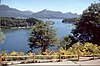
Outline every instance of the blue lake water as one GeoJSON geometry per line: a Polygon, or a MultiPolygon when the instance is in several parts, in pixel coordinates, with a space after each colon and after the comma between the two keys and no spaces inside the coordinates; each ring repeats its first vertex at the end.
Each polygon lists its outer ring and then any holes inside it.
{"type": "MultiPolygon", "coordinates": [[[[2,51],[5,51],[9,53],[9,52],[14,51],[21,51],[26,52],[31,48],[29,48],[27,39],[28,39],[30,33],[30,29],[19,29],[15,30],[5,30],[3,31],[5,36],[5,40],[3,42],[1,46],[2,51]]],[[[62,19],[51,19],[54,23],[55,21],[54,27],[57,31],[57,35],[58,39],[61,38],[63,38],[66,34],[70,34],[71,30],[75,27],[71,24],[66,24],[62,23],[62,19]]]]}

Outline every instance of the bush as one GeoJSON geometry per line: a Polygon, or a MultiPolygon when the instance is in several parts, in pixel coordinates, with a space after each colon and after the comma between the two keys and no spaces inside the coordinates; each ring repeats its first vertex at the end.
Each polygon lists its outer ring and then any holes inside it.
{"type": "Polygon", "coordinates": [[[24,52],[17,52],[13,51],[8,55],[11,56],[23,56],[24,54],[24,52]]]}
{"type": "Polygon", "coordinates": [[[86,42],[87,43],[82,44],[78,42],[75,44],[67,50],[67,54],[68,53],[72,55],[78,54],[77,55],[79,54],[80,55],[90,55],[94,53],[95,54],[100,54],[100,46],[98,46],[98,45],[86,42]]]}

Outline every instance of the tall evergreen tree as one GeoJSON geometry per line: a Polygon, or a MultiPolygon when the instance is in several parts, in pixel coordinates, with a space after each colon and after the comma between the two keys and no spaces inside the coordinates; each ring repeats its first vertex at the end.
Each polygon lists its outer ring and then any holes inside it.
{"type": "Polygon", "coordinates": [[[52,25],[51,24],[53,23],[40,21],[38,22],[33,26],[32,31],[28,40],[29,41],[29,45],[32,50],[34,48],[32,47],[37,48],[41,48],[41,52],[45,52],[48,47],[54,45],[56,41],[55,35],[56,37],[56,33],[55,28],[54,30],[52,25]]]}
{"type": "Polygon", "coordinates": [[[87,8],[89,9],[84,10],[80,20],[79,23],[76,24],[76,30],[75,28],[72,32],[74,38],[76,38],[76,40],[83,43],[84,42],[92,42],[92,43],[100,45],[100,3],[96,3],[94,4],[90,4],[92,5],[87,8]]]}

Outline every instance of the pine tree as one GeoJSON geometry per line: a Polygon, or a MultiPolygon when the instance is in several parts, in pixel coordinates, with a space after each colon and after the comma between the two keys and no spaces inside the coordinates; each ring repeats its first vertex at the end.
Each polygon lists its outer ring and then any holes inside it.
{"type": "Polygon", "coordinates": [[[33,46],[35,48],[41,48],[41,52],[45,52],[46,50],[49,46],[53,46],[55,44],[56,40],[55,35],[56,37],[56,33],[55,28],[54,30],[52,25],[51,24],[53,23],[47,22],[39,21],[41,22],[38,22],[33,26],[32,31],[30,35],[29,40],[28,38],[30,48],[33,50],[33,46]]]}
{"type": "Polygon", "coordinates": [[[83,42],[81,43],[86,42],[93,42],[91,43],[100,45],[100,3],[96,3],[94,4],[90,4],[92,5],[87,8],[89,9],[84,10],[80,20],[79,23],[76,24],[76,30],[75,28],[72,32],[74,36],[72,36],[78,40],[76,41],[83,42]]]}

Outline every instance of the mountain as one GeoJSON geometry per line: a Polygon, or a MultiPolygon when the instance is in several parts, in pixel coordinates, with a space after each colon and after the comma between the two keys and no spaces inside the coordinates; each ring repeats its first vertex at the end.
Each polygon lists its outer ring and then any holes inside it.
{"type": "Polygon", "coordinates": [[[79,17],[79,15],[75,13],[67,12],[68,13],[63,13],[59,11],[55,11],[47,10],[45,9],[36,13],[34,13],[31,11],[21,11],[17,9],[13,8],[8,7],[10,6],[4,5],[0,5],[0,16],[5,17],[14,17],[27,18],[31,17],[38,18],[46,18],[44,19],[48,18],[46,19],[50,18],[59,19],[70,18],[74,18],[79,17]]]}
{"type": "Polygon", "coordinates": [[[79,17],[79,15],[75,13],[67,12],[69,13],[63,13],[59,11],[54,11],[43,9],[45,10],[39,11],[41,12],[34,13],[30,16],[32,17],[39,18],[56,18],[60,19],[67,18],[75,18],[79,17]]]}
{"type": "Polygon", "coordinates": [[[5,5],[0,5],[0,16],[5,17],[27,17],[33,14],[33,12],[31,11],[21,11],[14,8],[10,8],[9,6],[5,5]]]}

